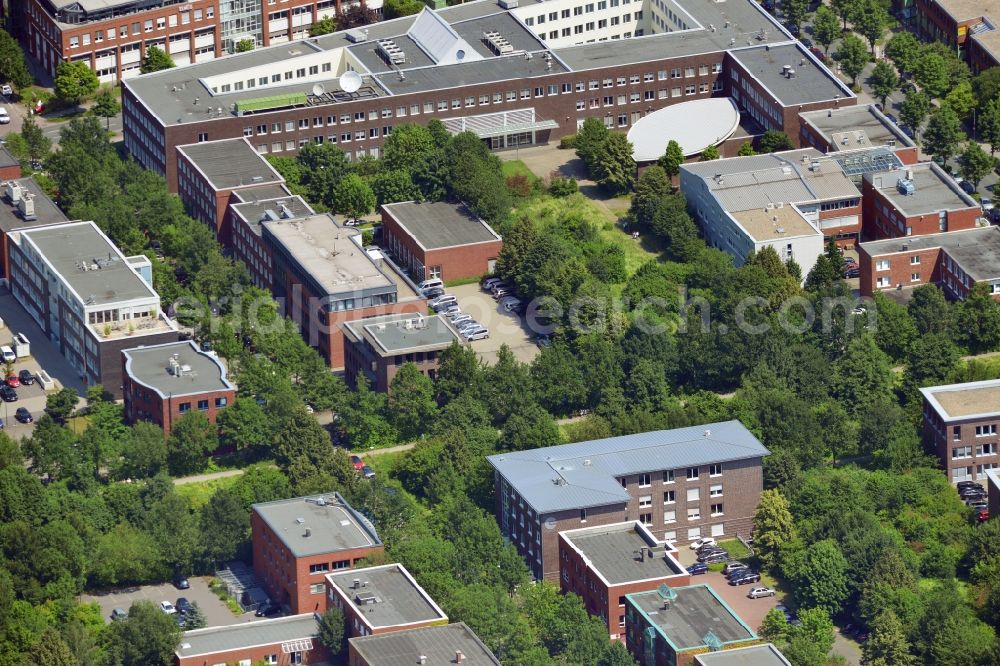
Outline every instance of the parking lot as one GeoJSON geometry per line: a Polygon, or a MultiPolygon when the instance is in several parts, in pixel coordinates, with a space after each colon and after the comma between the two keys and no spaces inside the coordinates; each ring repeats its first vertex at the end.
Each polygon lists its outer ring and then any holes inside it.
{"type": "Polygon", "coordinates": [[[484,362],[495,363],[498,351],[503,344],[507,345],[517,359],[523,362],[530,362],[539,351],[535,343],[535,335],[525,324],[522,316],[504,311],[488,293],[481,290],[477,283],[445,289],[447,293],[454,294],[463,313],[467,313],[489,330],[490,338],[471,342],[472,347],[484,362]]]}
{"type": "MultiPolygon", "coordinates": [[[[26,385],[22,384],[15,389],[18,399],[15,403],[2,401],[2,408],[0,408],[0,415],[3,419],[5,433],[16,439],[21,439],[30,435],[34,427],[33,423],[25,424],[18,422],[15,418],[15,413],[18,408],[23,407],[27,409],[36,420],[41,415],[46,405],[46,395],[39,382],[35,381],[32,385],[26,385]]],[[[29,357],[16,360],[13,370],[16,375],[23,369],[27,369],[35,377],[40,367],[34,358],[29,357]]]]}
{"type": "Polygon", "coordinates": [[[179,597],[184,597],[193,603],[197,603],[205,615],[208,626],[225,626],[255,619],[253,612],[235,616],[226,606],[208,587],[209,577],[190,577],[190,589],[181,590],[169,583],[157,585],[137,586],[90,594],[82,595],[80,601],[84,603],[97,602],[101,608],[101,613],[106,622],[110,622],[110,616],[114,608],[121,608],[127,611],[135,601],[146,600],[158,606],[161,601],[168,601],[174,605],[179,597]]]}

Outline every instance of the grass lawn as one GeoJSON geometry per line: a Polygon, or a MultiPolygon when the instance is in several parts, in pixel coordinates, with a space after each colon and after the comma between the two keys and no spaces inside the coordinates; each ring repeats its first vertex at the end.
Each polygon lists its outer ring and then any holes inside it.
{"type": "Polygon", "coordinates": [[[197,510],[207,503],[213,493],[218,489],[228,487],[235,483],[239,476],[226,477],[194,483],[183,484],[175,486],[175,492],[180,496],[186,499],[191,508],[197,510]]]}
{"type": "Polygon", "coordinates": [[[388,478],[397,461],[400,457],[404,456],[406,452],[395,452],[377,455],[367,454],[360,454],[364,460],[376,473],[379,477],[388,478]]]}
{"type": "Polygon", "coordinates": [[[741,560],[750,556],[749,552],[742,542],[737,539],[718,542],[718,545],[729,553],[730,557],[741,560]]]}
{"type": "Polygon", "coordinates": [[[530,183],[535,183],[540,178],[526,166],[522,160],[504,160],[502,163],[502,173],[505,179],[513,176],[520,175],[525,176],[530,183]]]}

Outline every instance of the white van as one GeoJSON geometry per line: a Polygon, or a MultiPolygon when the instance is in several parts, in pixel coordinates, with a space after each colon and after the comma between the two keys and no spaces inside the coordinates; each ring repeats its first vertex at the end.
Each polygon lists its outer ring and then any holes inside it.
{"type": "Polygon", "coordinates": [[[443,281],[438,278],[424,280],[417,285],[421,291],[425,291],[432,288],[443,288],[443,281]]]}
{"type": "Polygon", "coordinates": [[[445,294],[430,301],[429,305],[436,313],[452,305],[457,305],[457,298],[453,295],[449,294],[445,294]]]}
{"type": "Polygon", "coordinates": [[[13,349],[9,346],[2,346],[0,349],[0,356],[3,362],[12,362],[16,361],[16,356],[13,349]]]}

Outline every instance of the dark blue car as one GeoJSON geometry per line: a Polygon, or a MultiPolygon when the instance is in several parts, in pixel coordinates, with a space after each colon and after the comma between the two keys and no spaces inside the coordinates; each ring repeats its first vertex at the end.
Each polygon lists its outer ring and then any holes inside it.
{"type": "Polygon", "coordinates": [[[694,575],[698,575],[707,573],[708,569],[708,565],[704,563],[699,562],[692,565],[687,568],[688,573],[694,575]]]}

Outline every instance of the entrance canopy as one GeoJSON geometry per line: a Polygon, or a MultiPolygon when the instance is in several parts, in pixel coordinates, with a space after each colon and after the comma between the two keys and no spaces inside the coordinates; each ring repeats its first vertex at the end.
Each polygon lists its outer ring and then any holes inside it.
{"type": "Polygon", "coordinates": [[[685,157],[697,155],[709,146],[716,146],[731,136],[739,126],[740,115],[734,101],[727,97],[694,100],[673,105],[646,115],[633,125],[627,136],[634,147],[633,157],[638,163],[655,161],[664,154],[669,141],[674,140],[679,144],[685,157]]]}

